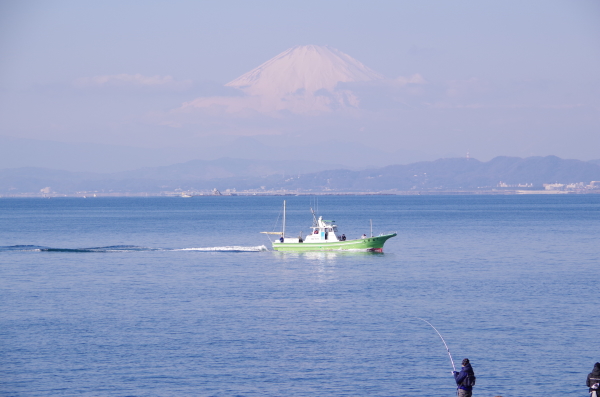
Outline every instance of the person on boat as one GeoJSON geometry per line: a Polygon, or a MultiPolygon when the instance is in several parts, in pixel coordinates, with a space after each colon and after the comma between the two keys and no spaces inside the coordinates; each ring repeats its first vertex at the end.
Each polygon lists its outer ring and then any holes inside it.
{"type": "Polygon", "coordinates": [[[462,362],[462,367],[460,372],[452,371],[458,388],[457,395],[459,397],[472,397],[472,389],[475,382],[475,375],[468,358],[464,358],[462,362]]]}
{"type": "Polygon", "coordinates": [[[593,369],[591,373],[588,374],[586,382],[586,385],[589,389],[590,397],[600,397],[600,362],[596,362],[593,369]]]}
{"type": "Polygon", "coordinates": [[[367,238],[366,234],[364,234],[360,237],[363,239],[366,239],[367,238]]]}
{"type": "Polygon", "coordinates": [[[345,234],[342,234],[341,239],[342,241],[346,241],[346,237],[345,234]]]}
{"type": "Polygon", "coordinates": [[[279,239],[282,244],[284,241],[283,235],[282,237],[279,238],[281,239],[279,239]]]}

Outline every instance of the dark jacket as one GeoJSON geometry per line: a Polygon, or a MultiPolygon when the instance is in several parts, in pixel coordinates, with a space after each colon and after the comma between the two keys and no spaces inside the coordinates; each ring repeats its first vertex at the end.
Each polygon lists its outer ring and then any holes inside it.
{"type": "Polygon", "coordinates": [[[590,388],[592,385],[600,382],[600,362],[597,362],[594,366],[593,371],[587,375],[586,386],[588,386],[590,392],[594,390],[590,388]]]}
{"type": "Polygon", "coordinates": [[[474,372],[470,364],[470,363],[462,367],[461,371],[460,372],[456,372],[455,370],[454,374],[455,380],[459,389],[463,389],[468,391],[472,391],[472,386],[466,386],[462,385],[468,375],[472,378],[474,376],[474,372]]]}

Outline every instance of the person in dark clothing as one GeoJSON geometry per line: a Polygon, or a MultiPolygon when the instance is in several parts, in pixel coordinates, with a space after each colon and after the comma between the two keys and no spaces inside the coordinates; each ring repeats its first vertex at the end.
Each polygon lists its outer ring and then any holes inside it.
{"type": "Polygon", "coordinates": [[[460,372],[453,371],[454,378],[458,387],[457,394],[458,397],[471,397],[475,376],[474,372],[467,357],[462,362],[462,368],[460,372]]]}
{"type": "Polygon", "coordinates": [[[589,389],[590,395],[592,397],[600,397],[600,362],[596,362],[592,371],[592,372],[588,374],[586,384],[589,389]]]}

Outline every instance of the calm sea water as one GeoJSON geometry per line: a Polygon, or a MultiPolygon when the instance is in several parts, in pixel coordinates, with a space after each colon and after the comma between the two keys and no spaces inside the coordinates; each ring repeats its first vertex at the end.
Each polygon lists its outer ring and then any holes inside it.
{"type": "MultiPolygon", "coordinates": [[[[273,230],[281,209],[282,197],[0,199],[0,394],[10,396],[391,396],[456,395],[451,363],[440,337],[418,317],[428,320],[442,333],[458,366],[463,357],[469,357],[477,376],[476,396],[586,396],[585,377],[600,358],[600,195],[555,196],[319,197],[318,208],[325,219],[334,219],[348,238],[369,232],[369,219],[373,220],[374,232],[397,231],[399,236],[388,241],[383,254],[334,252],[295,254],[260,250],[260,246],[270,247],[267,237],[257,232],[273,230]]],[[[310,197],[288,197],[288,232],[310,231],[310,197]]]]}

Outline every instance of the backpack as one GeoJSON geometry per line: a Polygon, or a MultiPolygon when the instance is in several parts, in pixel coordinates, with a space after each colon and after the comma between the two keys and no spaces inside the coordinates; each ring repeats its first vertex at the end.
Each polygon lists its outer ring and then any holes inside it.
{"type": "Polygon", "coordinates": [[[476,377],[473,371],[471,374],[467,374],[467,375],[462,382],[461,386],[471,387],[475,386],[476,382],[476,377]]]}

